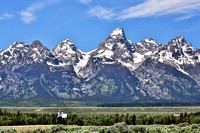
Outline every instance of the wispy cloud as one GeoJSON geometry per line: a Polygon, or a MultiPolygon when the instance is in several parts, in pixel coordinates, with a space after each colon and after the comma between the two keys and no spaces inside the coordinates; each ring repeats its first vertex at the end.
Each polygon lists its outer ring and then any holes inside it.
{"type": "Polygon", "coordinates": [[[176,21],[181,21],[189,19],[193,17],[195,15],[190,14],[188,15],[187,15],[176,18],[176,21]]]}
{"type": "Polygon", "coordinates": [[[180,14],[184,15],[185,13],[185,17],[179,18],[181,21],[181,19],[183,20],[192,17],[195,13],[196,11],[200,11],[200,1],[198,0],[147,0],[143,3],[135,6],[133,6],[127,9],[123,10],[117,18],[117,20],[124,20],[132,18],[139,18],[155,16],[160,16],[172,14],[180,14]]]}
{"type": "Polygon", "coordinates": [[[107,9],[106,9],[100,6],[96,6],[92,8],[90,8],[90,11],[89,9],[88,14],[92,17],[97,17],[101,19],[110,20],[115,16],[117,15],[111,10],[107,9]]]}
{"type": "Polygon", "coordinates": [[[34,3],[30,5],[24,10],[19,13],[21,16],[21,20],[25,23],[29,24],[37,19],[36,14],[35,16],[35,12],[40,10],[46,7],[46,6],[60,2],[62,0],[43,0],[43,1],[35,3],[34,3]]]}
{"type": "Polygon", "coordinates": [[[84,4],[88,4],[92,2],[92,0],[80,0],[78,1],[84,4]]]}
{"type": "Polygon", "coordinates": [[[5,13],[0,16],[0,20],[2,20],[11,19],[15,16],[12,14],[5,13]]]}

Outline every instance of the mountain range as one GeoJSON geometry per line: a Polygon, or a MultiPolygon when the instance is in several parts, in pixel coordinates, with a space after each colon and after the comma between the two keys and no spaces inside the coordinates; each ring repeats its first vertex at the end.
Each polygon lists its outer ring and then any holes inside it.
{"type": "Polygon", "coordinates": [[[90,52],[84,52],[78,49],[72,41],[68,39],[62,41],[51,51],[37,40],[30,45],[29,45],[24,42],[15,42],[8,48],[0,52],[0,99],[37,98],[43,97],[48,98],[83,99],[106,99],[111,101],[116,100],[121,101],[138,102],[161,101],[195,102],[200,101],[200,49],[194,48],[192,44],[188,44],[182,36],[174,38],[167,44],[163,44],[157,43],[153,38],[149,37],[135,44],[126,38],[124,31],[121,27],[115,30],[100,44],[98,48],[90,52]]]}

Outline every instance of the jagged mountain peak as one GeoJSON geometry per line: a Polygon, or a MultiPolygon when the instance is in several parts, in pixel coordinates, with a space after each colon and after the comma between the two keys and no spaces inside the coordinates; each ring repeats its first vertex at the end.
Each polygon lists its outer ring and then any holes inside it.
{"type": "Polygon", "coordinates": [[[0,53],[0,62],[4,65],[9,64],[13,64],[18,62],[27,54],[29,47],[29,45],[24,42],[15,42],[11,45],[5,50],[0,53]]]}
{"type": "Polygon", "coordinates": [[[146,43],[152,45],[159,45],[153,38],[149,37],[145,39],[141,42],[146,43]]]}
{"type": "Polygon", "coordinates": [[[150,41],[155,39],[152,39],[154,38],[148,37],[146,38],[150,41]]]}
{"type": "Polygon", "coordinates": [[[172,53],[172,57],[176,59],[176,60],[180,60],[182,58],[186,56],[187,57],[184,51],[189,48],[188,47],[188,46],[191,47],[191,50],[194,51],[194,49],[191,45],[187,44],[187,43],[184,37],[182,36],[178,37],[177,37],[173,39],[169,42],[167,47],[168,51],[172,53]]]}
{"type": "Polygon", "coordinates": [[[34,40],[30,46],[30,47],[34,47],[32,48],[37,47],[43,47],[43,45],[39,40],[35,40],[35,42],[34,40]]]}
{"type": "Polygon", "coordinates": [[[184,36],[183,36],[176,37],[176,41],[177,39],[178,41],[183,43],[187,43],[184,36]]]}
{"type": "Polygon", "coordinates": [[[61,44],[59,45],[65,45],[74,46],[73,40],[72,42],[70,39],[65,39],[59,43],[61,44]]]}
{"type": "Polygon", "coordinates": [[[145,39],[140,42],[136,43],[135,45],[135,49],[137,53],[148,56],[152,55],[154,52],[158,50],[158,48],[160,48],[162,44],[158,43],[153,39],[150,37],[149,37],[145,39]]]}
{"type": "Polygon", "coordinates": [[[33,41],[31,45],[29,47],[27,54],[27,58],[29,58],[29,64],[31,64],[35,62],[40,63],[45,62],[45,60],[49,59],[47,58],[51,58],[53,57],[50,50],[45,46],[38,40],[34,40],[36,41],[33,41]]]}
{"type": "Polygon", "coordinates": [[[177,37],[171,40],[168,44],[170,46],[183,46],[187,44],[187,43],[184,37],[182,36],[178,36],[180,37],[177,37]]]}
{"type": "Polygon", "coordinates": [[[14,50],[24,50],[28,48],[30,46],[24,42],[15,42],[6,49],[0,52],[2,53],[0,55],[1,55],[5,52],[9,52],[9,50],[12,54],[14,50]]]}
{"type": "Polygon", "coordinates": [[[30,45],[29,49],[31,51],[37,52],[38,54],[40,53],[41,54],[49,53],[50,51],[47,47],[42,44],[39,40],[36,40],[32,42],[32,44],[30,45]],[[38,52],[39,52],[39,53],[38,52]]]}
{"type": "Polygon", "coordinates": [[[3,50],[0,54],[2,57],[4,55],[7,59],[9,55],[10,57],[8,58],[11,58],[11,56],[15,56],[14,55],[19,53],[22,52],[20,53],[27,52],[27,50],[29,46],[29,45],[24,42],[14,42],[13,44],[9,46],[6,50],[3,50]]]}
{"type": "Polygon", "coordinates": [[[76,47],[74,43],[70,40],[69,39],[65,39],[59,43],[52,51],[53,55],[61,61],[64,63],[62,64],[63,66],[70,65],[74,65],[78,62],[79,62],[80,59],[82,59],[82,54],[85,52],[83,52],[76,47]]]}
{"type": "Polygon", "coordinates": [[[119,44],[123,44],[127,42],[126,35],[125,37],[124,30],[122,28],[118,28],[116,29],[106,38],[104,42],[106,43],[104,44],[108,44],[108,48],[112,49],[110,48],[113,46],[109,44],[116,44],[114,45],[119,44]]]}
{"type": "Polygon", "coordinates": [[[28,47],[28,44],[24,42],[15,42],[10,46],[13,48],[22,48],[20,47],[24,48],[22,47],[28,47]]]}
{"type": "Polygon", "coordinates": [[[129,47],[129,48],[133,46],[130,46],[134,44],[128,42],[131,42],[127,40],[125,34],[124,35],[124,30],[122,28],[118,28],[116,29],[106,38],[104,42],[100,44],[98,49],[107,49],[113,51],[117,50],[118,48],[129,47]]]}
{"type": "Polygon", "coordinates": [[[74,53],[78,50],[74,43],[70,40],[69,39],[65,39],[59,43],[56,47],[57,48],[55,48],[52,50],[54,54],[55,53],[56,55],[56,53],[63,52],[74,54],[76,54],[74,53]]]}
{"type": "Polygon", "coordinates": [[[172,39],[168,44],[169,45],[164,45],[161,47],[160,48],[158,54],[153,57],[154,59],[158,59],[158,61],[164,63],[164,64],[168,64],[171,66],[172,66],[181,72],[188,75],[190,74],[186,71],[187,66],[194,66],[200,62],[199,58],[200,56],[197,49],[194,48],[191,44],[187,44],[187,43],[184,37],[182,36],[172,39]]]}
{"type": "Polygon", "coordinates": [[[127,40],[125,36],[124,31],[122,28],[119,28],[115,30],[105,39],[105,41],[100,44],[98,48],[95,52],[93,58],[95,60],[99,63],[102,64],[122,64],[122,65],[127,67],[131,69],[132,70],[134,66],[133,65],[133,57],[134,47],[133,43],[129,40],[127,40]]]}
{"type": "Polygon", "coordinates": [[[118,35],[123,36],[124,36],[124,32],[123,27],[122,29],[121,27],[116,29],[109,35],[112,36],[120,36],[118,35]]]}

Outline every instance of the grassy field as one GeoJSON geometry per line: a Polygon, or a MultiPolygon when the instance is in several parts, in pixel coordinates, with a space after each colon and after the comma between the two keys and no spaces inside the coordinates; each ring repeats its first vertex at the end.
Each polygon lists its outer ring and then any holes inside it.
{"type": "Polygon", "coordinates": [[[156,115],[166,115],[176,113],[183,113],[200,112],[200,106],[195,106],[191,107],[59,107],[61,108],[57,107],[0,107],[0,108],[2,111],[6,110],[7,112],[16,113],[19,111],[22,113],[57,113],[60,108],[64,113],[82,115],[89,115],[108,114],[127,114],[127,113],[131,114],[140,115],[144,115],[144,114],[149,116],[156,115]]]}

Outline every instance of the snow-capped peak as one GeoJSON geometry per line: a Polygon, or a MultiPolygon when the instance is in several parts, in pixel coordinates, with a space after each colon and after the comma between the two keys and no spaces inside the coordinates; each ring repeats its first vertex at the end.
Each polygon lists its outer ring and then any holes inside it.
{"type": "Polygon", "coordinates": [[[71,40],[67,39],[64,39],[64,40],[60,42],[61,43],[59,44],[64,43],[67,45],[74,45],[74,44],[71,40]]]}
{"type": "Polygon", "coordinates": [[[36,40],[30,45],[29,49],[28,56],[32,58],[34,62],[43,62],[47,59],[48,59],[51,54],[51,51],[45,46],[43,46],[43,45],[40,41],[36,40]]]}
{"type": "Polygon", "coordinates": [[[6,51],[13,49],[23,49],[25,47],[29,47],[28,44],[27,44],[24,42],[14,42],[13,44],[9,46],[10,47],[5,50],[6,51]]]}
{"type": "Polygon", "coordinates": [[[186,39],[182,36],[181,36],[177,39],[179,39],[179,41],[185,40],[186,39]]]}
{"type": "Polygon", "coordinates": [[[29,47],[27,46],[29,45],[24,42],[16,42],[12,44],[12,47],[22,48],[25,47],[29,47]]]}
{"type": "Polygon", "coordinates": [[[99,45],[99,47],[97,51],[103,55],[106,55],[104,56],[108,57],[107,55],[108,53],[110,59],[111,58],[113,57],[110,57],[114,55],[113,51],[114,52],[118,51],[122,52],[122,51],[124,52],[129,49],[131,49],[131,45],[133,45],[133,43],[129,43],[131,42],[127,40],[125,36],[124,32],[122,28],[118,28],[112,32],[105,40],[104,42],[99,45]],[[106,52],[107,54],[105,54],[106,52]]]}
{"type": "Polygon", "coordinates": [[[187,43],[184,37],[182,36],[178,37],[177,37],[171,40],[168,44],[168,45],[173,46],[183,46],[187,44],[187,43]]]}
{"type": "Polygon", "coordinates": [[[194,65],[200,62],[199,58],[200,56],[197,49],[193,48],[191,44],[187,44],[185,38],[182,36],[172,39],[168,44],[169,45],[163,45],[160,49],[158,54],[154,56],[159,60],[157,61],[167,64],[169,64],[174,67],[178,70],[186,74],[189,74],[184,70],[185,66],[186,65],[191,65],[196,66],[194,65]]]}
{"type": "Polygon", "coordinates": [[[119,36],[117,35],[123,36],[124,35],[124,31],[121,27],[116,29],[109,35],[114,36],[119,36]]]}
{"type": "Polygon", "coordinates": [[[29,49],[32,51],[37,51],[39,55],[40,54],[45,54],[45,52],[50,52],[50,50],[45,46],[43,46],[43,45],[40,41],[37,40],[33,41],[34,42],[30,45],[29,49]]]}
{"type": "Polygon", "coordinates": [[[144,41],[149,44],[151,44],[158,45],[156,41],[155,43],[155,40],[150,37],[149,37],[144,40],[144,41]]]}
{"type": "Polygon", "coordinates": [[[143,55],[147,55],[149,56],[155,52],[156,50],[157,52],[157,49],[163,44],[158,44],[155,40],[150,37],[149,37],[145,39],[140,42],[139,42],[135,44],[135,48],[136,52],[143,55]]]}
{"type": "Polygon", "coordinates": [[[64,63],[59,65],[65,66],[70,65],[75,65],[78,61],[79,63],[79,60],[83,58],[82,55],[85,52],[83,52],[76,47],[72,41],[68,39],[65,39],[59,43],[52,51],[53,55],[58,59],[64,63]]]}
{"type": "Polygon", "coordinates": [[[9,46],[10,47],[0,53],[0,62],[4,65],[8,63],[17,62],[20,58],[24,57],[24,56],[28,51],[29,45],[24,42],[14,42],[13,44],[9,46]]]}
{"type": "Polygon", "coordinates": [[[104,48],[114,51],[112,50],[116,49],[116,47],[123,47],[125,45],[129,45],[129,44],[125,36],[124,31],[122,28],[118,28],[112,32],[105,40],[102,44],[101,43],[99,48],[101,49],[104,48]]]}
{"type": "MultiPolygon", "coordinates": [[[[4,53],[10,53],[8,54],[12,56],[14,51],[15,50],[19,51],[23,51],[27,52],[28,46],[29,48],[28,44],[27,44],[24,42],[15,42],[11,45],[5,50],[0,53],[0,54],[2,57],[4,53]]],[[[6,56],[7,58],[7,55],[6,56]]]]}
{"type": "Polygon", "coordinates": [[[72,41],[68,39],[65,39],[59,43],[56,48],[53,49],[53,53],[58,54],[56,53],[64,52],[69,54],[72,53],[70,54],[75,54],[75,53],[77,49],[73,42],[72,41]]]}
{"type": "Polygon", "coordinates": [[[102,43],[101,43],[96,51],[96,54],[92,57],[96,59],[101,60],[100,64],[120,64],[129,68],[132,70],[133,70],[133,57],[134,47],[133,43],[129,40],[127,40],[125,36],[124,31],[122,28],[119,28],[115,30],[105,39],[106,40],[102,43]]]}

